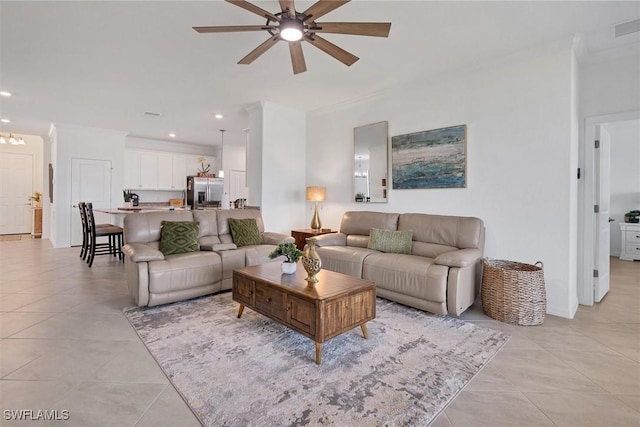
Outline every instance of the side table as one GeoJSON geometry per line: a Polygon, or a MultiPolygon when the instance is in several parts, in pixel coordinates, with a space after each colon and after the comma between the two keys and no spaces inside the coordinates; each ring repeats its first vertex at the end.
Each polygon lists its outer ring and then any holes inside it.
{"type": "Polygon", "coordinates": [[[303,229],[299,230],[291,230],[291,236],[294,237],[296,246],[299,250],[303,250],[306,243],[307,238],[321,235],[325,234],[336,233],[336,230],[326,229],[317,230],[311,229],[303,229]]]}

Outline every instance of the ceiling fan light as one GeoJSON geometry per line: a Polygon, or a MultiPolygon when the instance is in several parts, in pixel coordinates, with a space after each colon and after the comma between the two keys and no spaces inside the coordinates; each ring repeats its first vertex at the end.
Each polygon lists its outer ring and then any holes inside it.
{"type": "Polygon", "coordinates": [[[280,24],[279,29],[279,33],[281,38],[287,41],[297,41],[301,39],[303,35],[303,25],[301,21],[290,19],[283,19],[280,24]]]}

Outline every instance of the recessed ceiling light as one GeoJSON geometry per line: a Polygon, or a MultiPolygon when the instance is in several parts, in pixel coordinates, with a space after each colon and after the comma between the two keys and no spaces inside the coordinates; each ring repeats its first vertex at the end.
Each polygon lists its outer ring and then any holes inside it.
{"type": "Polygon", "coordinates": [[[6,118],[1,118],[3,119],[0,119],[1,122],[6,123],[10,123],[10,120],[6,118]]]}
{"type": "Polygon", "coordinates": [[[224,116],[223,115],[218,113],[219,114],[215,114],[215,118],[218,119],[222,119],[224,116]]]}
{"type": "Polygon", "coordinates": [[[174,138],[176,137],[176,134],[175,133],[171,133],[170,132],[169,137],[174,138]]]}
{"type": "Polygon", "coordinates": [[[5,91],[0,91],[0,96],[8,97],[12,96],[12,93],[5,91]]]}

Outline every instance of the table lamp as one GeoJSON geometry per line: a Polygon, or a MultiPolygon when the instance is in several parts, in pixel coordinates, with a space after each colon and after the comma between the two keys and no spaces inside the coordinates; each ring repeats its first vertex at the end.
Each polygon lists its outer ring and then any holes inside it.
{"type": "Polygon", "coordinates": [[[326,193],[326,187],[310,186],[306,188],[306,200],[315,202],[315,210],[314,215],[311,222],[311,228],[319,231],[321,228],[321,221],[319,217],[318,210],[318,202],[325,201],[326,193]]]}

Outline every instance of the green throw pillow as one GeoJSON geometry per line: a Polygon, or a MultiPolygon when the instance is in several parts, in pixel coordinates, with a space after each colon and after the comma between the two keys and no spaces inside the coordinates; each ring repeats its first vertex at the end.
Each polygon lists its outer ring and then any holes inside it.
{"type": "Polygon", "coordinates": [[[163,220],[161,223],[161,237],[159,250],[165,255],[193,252],[199,250],[198,240],[199,222],[181,221],[172,222],[163,220]]]}
{"type": "Polygon", "coordinates": [[[370,236],[368,246],[368,248],[383,252],[405,254],[411,254],[412,250],[412,240],[413,232],[412,230],[402,231],[398,231],[372,228],[370,231],[370,236]]]}
{"type": "Polygon", "coordinates": [[[232,236],[233,242],[239,247],[253,245],[258,245],[262,243],[262,239],[255,218],[237,219],[230,218],[228,221],[232,236]]]}

